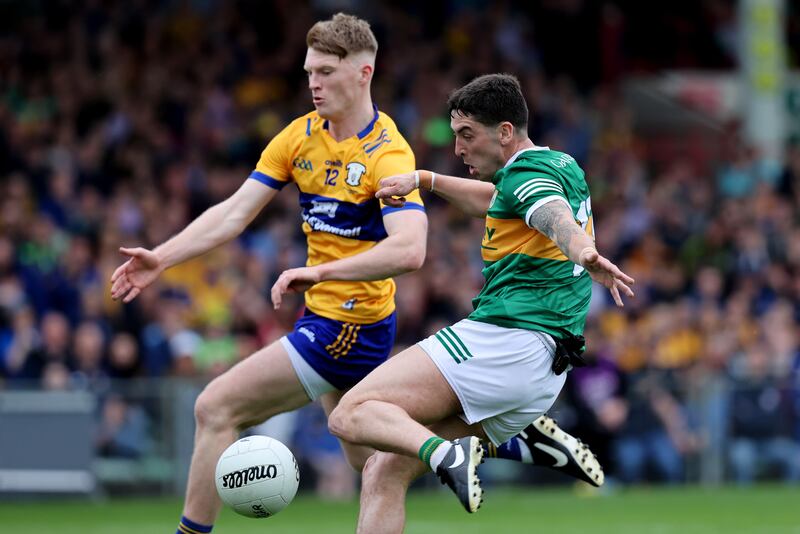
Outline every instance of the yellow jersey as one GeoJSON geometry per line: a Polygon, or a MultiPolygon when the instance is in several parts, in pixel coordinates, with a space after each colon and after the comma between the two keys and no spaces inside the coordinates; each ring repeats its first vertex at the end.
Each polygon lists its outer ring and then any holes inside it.
{"type": "MultiPolygon", "coordinates": [[[[314,111],[295,120],[273,138],[264,150],[256,167],[249,177],[278,190],[290,182],[297,184],[302,212],[302,228],[307,240],[308,254],[307,266],[311,266],[355,255],[374,247],[376,243],[387,237],[382,216],[402,209],[425,210],[418,191],[411,192],[403,209],[383,206],[374,196],[381,178],[414,171],[415,159],[411,148],[399,132],[393,120],[375,108],[374,117],[367,127],[356,135],[338,142],[328,132],[328,122],[314,111]]],[[[394,295],[397,287],[392,279],[371,281],[326,281],[315,285],[305,293],[306,308],[319,315],[336,320],[361,324],[373,323],[390,315],[395,310],[394,295]]]]}

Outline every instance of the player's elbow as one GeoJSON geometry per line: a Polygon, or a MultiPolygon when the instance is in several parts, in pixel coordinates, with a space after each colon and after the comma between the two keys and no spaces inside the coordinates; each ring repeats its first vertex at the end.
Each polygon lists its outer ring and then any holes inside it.
{"type": "Polygon", "coordinates": [[[426,247],[424,245],[415,244],[407,249],[406,253],[403,254],[401,266],[404,272],[408,272],[418,270],[423,266],[426,256],[426,247]]]}

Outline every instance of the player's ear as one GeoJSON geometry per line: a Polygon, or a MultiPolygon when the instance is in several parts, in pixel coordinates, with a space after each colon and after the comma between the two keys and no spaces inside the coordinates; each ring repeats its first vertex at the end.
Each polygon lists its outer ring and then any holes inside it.
{"type": "Polygon", "coordinates": [[[371,81],[374,71],[374,67],[371,65],[366,63],[361,65],[360,72],[360,83],[368,83],[371,81]]]}
{"type": "Polygon", "coordinates": [[[507,121],[503,121],[498,125],[497,130],[499,138],[501,145],[505,145],[509,144],[513,140],[515,133],[515,128],[511,123],[507,121]]]}

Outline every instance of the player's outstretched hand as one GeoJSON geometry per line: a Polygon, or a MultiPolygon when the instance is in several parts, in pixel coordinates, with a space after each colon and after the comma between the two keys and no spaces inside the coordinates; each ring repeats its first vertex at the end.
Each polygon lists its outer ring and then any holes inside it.
{"type": "Polygon", "coordinates": [[[403,207],[406,201],[405,196],[417,188],[414,173],[406,173],[385,178],[379,181],[379,190],[375,193],[376,198],[381,199],[387,205],[393,207],[403,207]]]}
{"type": "Polygon", "coordinates": [[[287,293],[298,292],[304,292],[320,281],[320,277],[316,269],[312,267],[301,267],[299,268],[289,269],[283,272],[273,286],[271,290],[271,298],[273,303],[274,309],[279,309],[282,302],[282,296],[287,293]]]}
{"type": "Polygon", "coordinates": [[[122,298],[125,303],[132,301],[145,288],[158,278],[164,267],[156,254],[152,251],[142,248],[122,248],[118,250],[129,259],[115,270],[111,277],[111,295],[114,300],[122,298]]]}
{"type": "Polygon", "coordinates": [[[634,279],[629,276],[620,270],[617,266],[601,255],[593,248],[587,248],[582,251],[580,257],[580,263],[589,273],[592,279],[608,288],[617,306],[624,307],[620,294],[621,291],[630,298],[636,296],[629,286],[634,284],[634,279]]]}

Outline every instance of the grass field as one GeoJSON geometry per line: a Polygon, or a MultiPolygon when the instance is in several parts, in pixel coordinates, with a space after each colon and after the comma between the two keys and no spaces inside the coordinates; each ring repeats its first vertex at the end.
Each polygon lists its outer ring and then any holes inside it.
{"type": "MultiPolygon", "coordinates": [[[[685,487],[670,489],[642,488],[621,491],[608,495],[580,495],[565,489],[522,490],[490,488],[483,507],[477,515],[469,515],[461,509],[449,492],[441,491],[413,493],[409,500],[406,532],[410,534],[479,534],[528,533],[635,534],[768,533],[800,533],[800,487],[762,486],[748,489],[732,488],[708,489],[685,487]]],[[[0,531],[4,534],[40,534],[51,532],[62,534],[172,534],[181,507],[178,500],[164,499],[138,500],[74,501],[0,502],[0,531]]],[[[263,520],[247,519],[225,510],[214,529],[214,534],[296,533],[333,534],[354,532],[357,512],[357,503],[333,503],[320,501],[310,496],[299,496],[291,506],[275,517],[263,520]]]]}

